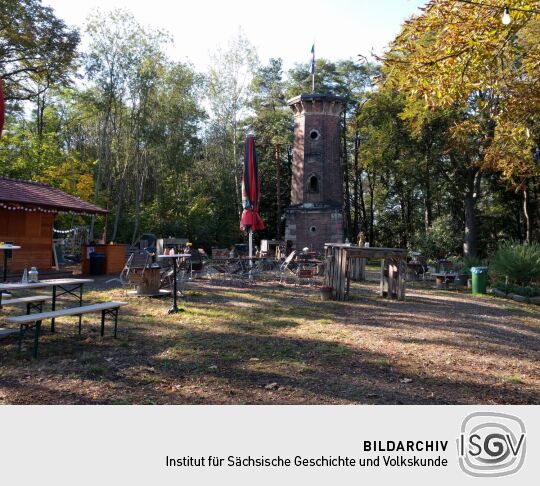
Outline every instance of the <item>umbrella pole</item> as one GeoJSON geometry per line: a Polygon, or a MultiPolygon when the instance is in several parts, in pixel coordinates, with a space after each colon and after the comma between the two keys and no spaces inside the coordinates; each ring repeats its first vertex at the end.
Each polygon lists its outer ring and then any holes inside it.
{"type": "Polygon", "coordinates": [[[250,228],[249,233],[249,269],[250,267],[249,274],[249,280],[252,280],[252,269],[253,263],[252,259],[253,255],[253,232],[250,228]]]}
{"type": "Polygon", "coordinates": [[[253,253],[253,232],[250,228],[249,235],[249,259],[250,257],[249,264],[251,268],[253,263],[253,261],[252,263],[253,253]]]}

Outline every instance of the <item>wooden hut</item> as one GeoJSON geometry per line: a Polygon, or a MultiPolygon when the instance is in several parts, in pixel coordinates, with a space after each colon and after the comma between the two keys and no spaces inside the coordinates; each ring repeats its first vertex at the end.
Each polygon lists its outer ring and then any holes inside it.
{"type": "MultiPolygon", "coordinates": [[[[8,264],[9,272],[22,272],[25,267],[35,266],[41,270],[50,269],[53,265],[53,228],[55,216],[60,213],[91,215],[108,213],[108,211],[43,183],[0,177],[0,242],[9,242],[22,248],[12,252],[12,257],[8,264]]],[[[4,260],[0,257],[0,266],[4,260]]]]}

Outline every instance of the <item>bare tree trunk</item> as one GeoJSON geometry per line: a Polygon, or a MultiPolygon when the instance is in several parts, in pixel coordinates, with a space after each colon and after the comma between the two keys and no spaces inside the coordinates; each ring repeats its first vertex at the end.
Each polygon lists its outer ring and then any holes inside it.
{"type": "Polygon", "coordinates": [[[120,180],[120,184],[118,190],[117,203],[116,207],[116,211],[112,234],[111,237],[111,241],[115,241],[116,239],[119,222],[121,213],[126,184],[126,175],[128,163],[129,162],[125,161],[123,169],[120,180]]]}
{"type": "Polygon", "coordinates": [[[141,204],[143,196],[143,192],[146,176],[145,171],[141,171],[140,177],[138,181],[136,191],[135,210],[135,214],[134,225],[132,237],[132,245],[135,244],[139,232],[140,218],[140,212],[141,204]]]}
{"type": "Polygon", "coordinates": [[[362,174],[363,170],[359,170],[359,185],[360,205],[362,213],[361,216],[363,230],[366,235],[368,234],[368,222],[366,206],[364,195],[363,182],[362,174]]]}
{"type": "Polygon", "coordinates": [[[531,244],[532,224],[529,211],[529,190],[527,186],[523,190],[523,210],[525,221],[525,244],[531,244]]]}
{"type": "Polygon", "coordinates": [[[240,188],[240,180],[239,182],[237,163],[238,165],[237,144],[237,140],[238,136],[237,131],[237,119],[236,121],[237,112],[236,107],[233,111],[234,115],[233,126],[233,169],[235,185],[236,204],[238,212],[238,224],[240,225],[241,218],[243,209],[242,206],[242,196],[240,188]]]}
{"type": "Polygon", "coordinates": [[[428,232],[431,227],[432,223],[432,210],[431,191],[431,187],[429,167],[429,157],[426,156],[426,172],[424,194],[424,226],[426,233],[428,232]]]}
{"type": "MultiPolygon", "coordinates": [[[[101,133],[100,148],[100,156],[98,157],[97,170],[93,203],[97,204],[101,183],[101,179],[103,167],[107,160],[109,152],[108,135],[108,129],[111,116],[112,96],[110,96],[106,114],[104,119],[101,133]]],[[[92,215],[89,233],[89,239],[93,241],[94,237],[95,215],[92,215]]]]}
{"type": "Polygon", "coordinates": [[[369,188],[370,198],[370,216],[369,221],[370,219],[369,230],[369,242],[371,246],[374,246],[374,201],[375,179],[375,174],[372,178],[369,173],[367,175],[369,188]]]}
{"type": "Polygon", "coordinates": [[[281,236],[281,194],[280,183],[281,171],[280,154],[279,145],[275,145],[275,150],[274,154],[275,158],[276,182],[276,239],[279,240],[281,236]]]}
{"type": "Polygon", "coordinates": [[[359,171],[359,133],[357,128],[355,132],[354,145],[354,150],[353,159],[354,163],[353,192],[353,207],[354,211],[353,228],[353,241],[355,241],[358,236],[359,232],[359,221],[360,217],[359,196],[359,190],[361,186],[361,174],[359,171]]]}
{"type": "Polygon", "coordinates": [[[480,170],[474,169],[467,173],[467,190],[464,196],[465,229],[463,248],[464,256],[477,256],[477,223],[475,210],[479,195],[481,176],[480,170]]]}
{"type": "Polygon", "coordinates": [[[36,107],[36,130],[39,140],[41,140],[43,136],[44,120],[44,111],[46,102],[45,98],[47,93],[43,92],[42,94],[38,94],[36,101],[37,106],[36,107]]]}
{"type": "Polygon", "coordinates": [[[343,113],[343,122],[342,149],[344,182],[344,209],[346,221],[346,233],[348,237],[354,240],[355,236],[351,234],[352,230],[351,205],[350,188],[350,180],[348,159],[347,142],[346,134],[347,126],[346,108],[343,113]]]}

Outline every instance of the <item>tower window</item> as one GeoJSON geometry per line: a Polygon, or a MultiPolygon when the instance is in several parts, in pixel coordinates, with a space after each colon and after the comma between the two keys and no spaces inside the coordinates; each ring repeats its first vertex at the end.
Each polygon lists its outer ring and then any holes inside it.
{"type": "Polygon", "coordinates": [[[309,192],[318,193],[319,191],[319,181],[317,176],[315,175],[311,175],[308,180],[308,186],[309,192]]]}
{"type": "Polygon", "coordinates": [[[311,226],[310,228],[310,232],[313,233],[315,233],[317,229],[316,228],[315,226],[311,226]]]}
{"type": "Polygon", "coordinates": [[[312,129],[309,133],[309,138],[314,141],[319,139],[320,137],[321,136],[319,131],[315,129],[312,129]]]}

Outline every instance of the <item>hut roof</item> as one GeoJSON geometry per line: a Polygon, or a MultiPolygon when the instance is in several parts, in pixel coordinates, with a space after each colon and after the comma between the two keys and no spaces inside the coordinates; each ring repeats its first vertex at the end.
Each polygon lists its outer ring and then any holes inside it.
{"type": "Polygon", "coordinates": [[[106,214],[108,211],[43,183],[15,179],[4,177],[0,177],[0,208],[13,209],[13,210],[22,209],[34,211],[57,212],[68,212],[86,214],[106,214]]]}

